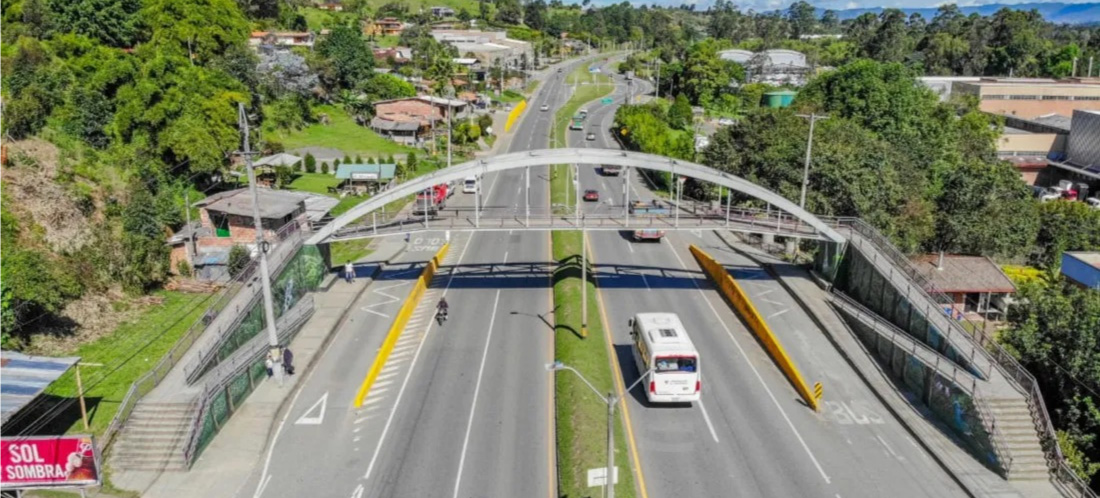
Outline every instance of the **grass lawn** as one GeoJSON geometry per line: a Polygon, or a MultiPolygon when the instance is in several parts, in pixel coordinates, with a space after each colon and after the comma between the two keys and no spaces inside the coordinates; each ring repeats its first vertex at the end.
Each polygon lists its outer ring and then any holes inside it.
{"type": "Polygon", "coordinates": [[[265,130],[271,138],[282,143],[287,150],[310,146],[329,147],[341,150],[344,154],[352,156],[361,155],[363,159],[393,154],[403,155],[412,150],[380,136],[368,128],[357,125],[345,111],[334,105],[321,105],[314,108],[315,113],[324,113],[328,115],[330,123],[325,125],[319,123],[310,125],[300,130],[287,132],[282,130],[265,130]]]}
{"type": "Polygon", "coordinates": [[[400,36],[390,36],[375,36],[373,40],[373,44],[380,48],[390,48],[398,46],[400,36]]]}
{"type": "MultiPolygon", "coordinates": [[[[580,265],[581,231],[554,231],[552,235],[553,258],[560,263],[554,273],[555,327],[555,358],[582,373],[589,382],[604,395],[615,388],[609,354],[610,348],[601,318],[595,287],[589,271],[588,294],[588,317],[587,338],[581,338],[581,270],[580,265]]],[[[607,406],[573,372],[559,371],[556,375],[556,414],[560,496],[593,496],[601,493],[587,487],[587,469],[606,467],[607,406]]],[[[616,489],[616,496],[634,497],[635,490],[619,404],[615,419],[615,448],[619,479],[616,489]]]]}
{"type": "Polygon", "coordinates": [[[326,27],[331,27],[340,23],[356,19],[357,16],[351,12],[335,12],[309,7],[304,7],[300,9],[300,13],[305,17],[308,28],[312,31],[318,31],[326,27]]]}
{"type": "MultiPolygon", "coordinates": [[[[611,94],[614,89],[612,79],[601,73],[589,73],[587,69],[589,65],[583,64],[568,75],[566,80],[567,84],[578,82],[575,93],[571,97],[569,101],[556,112],[554,130],[558,137],[566,137],[569,132],[567,129],[571,119],[581,107],[587,106],[591,107],[593,101],[611,94]],[[580,84],[588,81],[589,84],[580,84]]],[[[565,140],[558,140],[560,146],[565,147],[565,140]]]]}
{"type": "MultiPolygon", "coordinates": [[[[173,345],[196,320],[211,302],[212,295],[165,291],[153,294],[163,299],[162,304],[150,306],[138,319],[121,325],[115,331],[92,342],[81,345],[74,351],[66,352],[67,356],[79,356],[83,365],[81,372],[91,433],[99,436],[110,423],[132,383],[155,366],[173,345]]],[[[77,396],[75,370],[71,370],[50,386],[44,393],[49,396],[74,400],[39,433],[84,433],[77,396]]]]}
{"type": "Polygon", "coordinates": [[[498,96],[494,96],[493,99],[501,102],[510,103],[517,103],[527,98],[521,93],[517,92],[513,90],[505,90],[502,94],[498,96]]]}
{"type": "Polygon", "coordinates": [[[325,195],[332,195],[327,188],[337,186],[341,182],[334,175],[319,173],[295,173],[296,177],[288,186],[289,189],[310,192],[325,195]]]}

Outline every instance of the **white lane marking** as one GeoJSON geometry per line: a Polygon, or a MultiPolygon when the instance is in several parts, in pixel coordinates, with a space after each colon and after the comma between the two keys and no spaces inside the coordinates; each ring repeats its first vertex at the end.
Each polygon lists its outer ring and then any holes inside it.
{"type": "MultiPolygon", "coordinates": [[[[265,461],[261,475],[261,483],[257,488],[252,498],[259,498],[271,477],[268,473],[275,446],[289,416],[299,397],[314,373],[318,370],[314,368],[309,370],[299,386],[297,391],[291,401],[290,408],[284,414],[274,435],[268,444],[268,450],[265,457],[265,461]]],[[[323,358],[332,344],[337,343],[340,335],[346,330],[352,328],[345,325],[336,331],[336,336],[327,344],[326,344],[318,357],[323,358]]]]}
{"type": "MultiPolygon", "coordinates": [[[[427,337],[430,332],[433,321],[428,323],[422,334],[423,338],[414,355],[410,367],[402,384],[392,408],[366,472],[362,478],[366,480],[369,479],[387,434],[414,369],[418,358],[423,346],[427,341],[427,337]]],[[[443,293],[445,295],[450,286],[457,271],[452,267],[449,279],[443,293]]],[[[466,244],[460,256],[458,262],[462,261],[467,250],[472,245],[470,239],[467,239],[466,244]]]]}
{"type": "Polygon", "coordinates": [[[295,425],[318,425],[322,424],[327,405],[328,390],[318,400],[318,401],[303,413],[295,423],[295,425]],[[309,415],[317,410],[319,414],[312,416],[309,415]]]}
{"type": "Polygon", "coordinates": [[[783,309],[779,311],[770,315],[765,319],[769,320],[777,317],[789,311],[789,309],[783,309]]]}
{"type": "Polygon", "coordinates": [[[390,318],[390,315],[372,310],[367,308],[362,308],[362,311],[378,315],[384,318],[390,318]]]}
{"type": "Polygon", "coordinates": [[[632,243],[628,243],[627,245],[630,252],[633,253],[636,251],[633,249],[633,245],[632,243]]]}
{"type": "Polygon", "coordinates": [[[392,383],[394,381],[392,380],[388,380],[384,381],[379,381],[374,384],[374,386],[379,387],[383,387],[388,385],[392,383]]]}
{"type": "Polygon", "coordinates": [[[716,432],[703,403],[700,398],[699,405],[702,413],[708,427],[715,442],[718,443],[719,441],[716,432]]]}
{"type": "Polygon", "coordinates": [[[486,361],[501,291],[502,290],[498,289],[491,314],[487,337],[479,369],[469,417],[456,478],[453,497],[457,498],[459,494],[460,485],[464,463],[473,421],[476,411],[476,405],[486,361]]]}
{"type": "Polygon", "coordinates": [[[258,496],[263,493],[263,492],[266,488],[272,476],[271,475],[267,475],[262,481],[260,486],[258,488],[255,495],[253,496],[258,496]]]}
{"type": "Polygon", "coordinates": [[[361,483],[357,485],[351,496],[351,498],[361,498],[363,494],[364,490],[364,487],[362,483],[361,483]]]}
{"type": "Polygon", "coordinates": [[[904,461],[905,459],[893,450],[893,448],[880,436],[876,434],[875,436],[879,441],[888,451],[891,455],[900,461],[904,461]]]}
{"type": "MultiPolygon", "coordinates": [[[[701,287],[693,279],[693,284],[699,293],[703,296],[703,300],[708,306],[739,351],[746,363],[752,370],[767,393],[810,458],[827,484],[832,482],[785,411],[757,369],[751,362],[750,358],[730,330],[721,316],[714,307],[701,287]]],[[[679,262],[686,272],[687,267],[683,260],[675,250],[669,245],[670,250],[679,262]]]]}

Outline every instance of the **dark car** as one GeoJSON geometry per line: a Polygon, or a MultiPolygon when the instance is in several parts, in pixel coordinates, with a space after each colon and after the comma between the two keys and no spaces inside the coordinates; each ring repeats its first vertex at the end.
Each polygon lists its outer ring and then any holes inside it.
{"type": "Polygon", "coordinates": [[[599,194],[597,190],[590,189],[585,191],[585,192],[583,197],[585,201],[599,202],[599,194]]]}

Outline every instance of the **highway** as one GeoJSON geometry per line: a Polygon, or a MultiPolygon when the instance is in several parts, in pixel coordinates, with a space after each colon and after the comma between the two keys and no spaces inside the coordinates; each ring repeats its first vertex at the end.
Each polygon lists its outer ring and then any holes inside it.
{"type": "MultiPolygon", "coordinates": [[[[540,315],[551,317],[552,296],[549,284],[550,255],[549,232],[454,234],[450,252],[361,409],[351,405],[382,341],[421,266],[399,266],[405,273],[390,272],[368,289],[287,408],[286,419],[273,434],[265,460],[258,465],[241,495],[277,497],[315,495],[361,497],[448,496],[554,496],[556,488],[552,376],[541,366],[553,360],[553,330],[540,315]],[[435,304],[441,295],[450,303],[450,319],[440,327],[432,319],[435,304]]],[[[563,79],[579,62],[571,61],[558,73],[551,69],[510,140],[508,152],[546,148],[554,111],[567,100],[563,79]],[[538,111],[544,103],[550,111],[538,111]]],[[[526,199],[524,171],[510,171],[485,176],[482,182],[485,209],[522,207],[526,199]]],[[[412,251],[402,255],[401,262],[423,263],[444,243],[445,234],[435,232],[412,240],[412,251]]],[[[548,168],[534,168],[531,172],[530,201],[534,206],[549,206],[548,168]]],[[[448,201],[448,207],[474,207],[474,194],[455,193],[448,201]]]]}
{"type": "MultiPolygon", "coordinates": [[[[601,300],[612,334],[624,382],[627,386],[639,376],[632,359],[627,320],[639,311],[669,311],[679,314],[702,357],[703,401],[687,406],[649,406],[640,390],[627,397],[627,407],[639,452],[646,496],[798,496],[802,497],[963,496],[963,492],[909,436],[781,286],[749,259],[735,252],[712,231],[672,232],[661,243],[632,243],[628,233],[591,232],[589,236],[601,300]],[[689,244],[698,244],[735,273],[780,336],[810,382],[820,380],[827,387],[822,413],[809,410],[748,330],[702,274],[687,248],[689,244]]],[[[622,178],[597,176],[592,167],[581,166],[581,189],[596,187],[620,207],[588,205],[585,209],[621,209],[622,178]]],[[[607,132],[612,118],[596,112],[612,113],[612,108],[592,112],[601,123],[596,141],[587,141],[579,133],[570,136],[572,146],[618,148],[607,132]]],[[[631,199],[652,200],[653,196],[635,174],[631,176],[631,199]]],[[[615,96],[626,94],[620,80],[615,96]]]]}

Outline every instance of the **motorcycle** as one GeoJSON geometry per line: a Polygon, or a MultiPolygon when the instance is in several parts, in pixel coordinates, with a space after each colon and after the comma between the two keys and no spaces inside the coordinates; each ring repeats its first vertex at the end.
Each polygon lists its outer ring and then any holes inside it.
{"type": "Polygon", "coordinates": [[[436,314],[437,324],[441,325],[447,320],[448,316],[447,309],[443,308],[444,309],[438,309],[436,314]]]}

